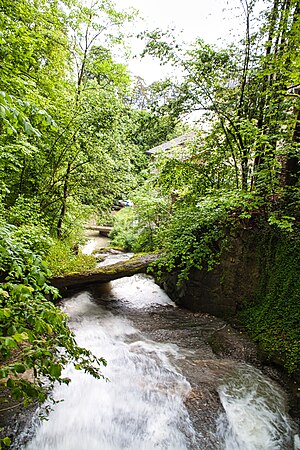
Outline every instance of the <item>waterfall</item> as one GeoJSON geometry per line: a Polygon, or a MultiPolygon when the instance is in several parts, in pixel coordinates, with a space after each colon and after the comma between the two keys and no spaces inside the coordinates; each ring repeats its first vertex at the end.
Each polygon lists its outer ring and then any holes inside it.
{"type": "MultiPolygon", "coordinates": [[[[256,369],[248,365],[230,360],[222,360],[214,356],[205,340],[193,326],[189,331],[180,325],[188,320],[200,321],[193,313],[176,308],[164,292],[147,275],[136,275],[94,288],[92,292],[80,292],[64,301],[62,308],[70,316],[70,324],[80,345],[90,349],[98,356],[102,356],[109,362],[103,372],[108,381],[98,380],[70,366],[66,368],[64,375],[72,380],[69,386],[57,385],[53,393],[54,399],[64,400],[53,405],[47,420],[39,420],[38,413],[44,413],[45,405],[38,412],[28,433],[34,436],[24,445],[25,435],[21,436],[14,448],[28,450],[253,450],[298,450],[293,423],[286,413],[285,398],[280,388],[256,369]],[[209,396],[219,398],[215,411],[204,398],[207,391],[209,396]],[[192,409],[188,407],[194,396],[197,400],[192,409]],[[201,384],[203,389],[195,394],[201,384]]],[[[215,320],[218,327],[221,320],[204,314],[201,322],[205,330],[210,329],[215,320]]]]}
{"type": "Polygon", "coordinates": [[[287,415],[285,406],[285,400],[280,389],[263,376],[259,371],[250,366],[245,365],[237,370],[235,374],[228,379],[224,385],[220,386],[218,390],[224,411],[220,416],[218,422],[218,430],[221,441],[221,448],[225,450],[268,450],[293,449],[293,435],[291,422],[287,415]]]}

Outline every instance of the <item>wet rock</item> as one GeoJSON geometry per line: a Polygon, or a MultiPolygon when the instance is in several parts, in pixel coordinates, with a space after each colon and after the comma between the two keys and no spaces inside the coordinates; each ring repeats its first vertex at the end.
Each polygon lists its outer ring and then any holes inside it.
{"type": "Polygon", "coordinates": [[[256,344],[248,337],[246,333],[236,330],[226,323],[222,328],[216,331],[212,334],[208,340],[208,342],[215,354],[221,357],[229,357],[239,361],[243,361],[257,365],[259,361],[258,354],[258,348],[256,344]]]}
{"type": "Polygon", "coordinates": [[[25,429],[29,427],[31,422],[32,416],[36,410],[37,406],[36,402],[31,403],[28,407],[24,407],[22,401],[18,401],[12,398],[10,391],[1,384],[0,393],[0,439],[3,439],[4,437],[8,437],[13,440],[25,429]]]}

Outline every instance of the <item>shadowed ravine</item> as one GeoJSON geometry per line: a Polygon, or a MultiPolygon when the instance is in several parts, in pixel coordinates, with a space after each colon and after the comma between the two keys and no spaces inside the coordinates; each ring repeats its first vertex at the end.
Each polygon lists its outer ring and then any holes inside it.
{"type": "Polygon", "coordinates": [[[228,359],[221,359],[214,355],[206,340],[215,332],[226,325],[222,320],[205,314],[195,314],[175,307],[162,290],[146,275],[141,274],[94,287],[88,291],[78,293],[63,302],[62,307],[69,315],[79,343],[107,359],[108,365],[103,374],[109,378],[109,382],[95,380],[88,375],[68,368],[65,375],[71,377],[72,383],[68,386],[57,386],[53,397],[65,400],[55,405],[47,421],[40,422],[35,417],[32,427],[20,437],[16,447],[28,450],[119,450],[123,449],[138,450],[165,449],[169,450],[194,449],[258,450],[293,449],[294,433],[292,422],[286,414],[284,394],[275,384],[251,366],[228,359]],[[33,438],[25,447],[20,444],[29,438],[33,438]]]}

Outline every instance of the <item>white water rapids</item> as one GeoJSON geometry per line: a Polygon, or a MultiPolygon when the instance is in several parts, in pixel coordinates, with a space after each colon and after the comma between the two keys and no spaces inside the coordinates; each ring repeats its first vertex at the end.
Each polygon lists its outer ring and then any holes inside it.
{"type": "MultiPolygon", "coordinates": [[[[93,304],[88,293],[81,293],[65,303],[64,310],[69,313],[72,319],[72,327],[75,332],[79,344],[106,358],[109,364],[104,372],[109,382],[95,380],[90,376],[69,367],[65,374],[73,380],[69,386],[58,386],[54,393],[56,399],[64,398],[64,402],[57,404],[52,412],[48,421],[43,421],[34,439],[26,448],[30,450],[111,450],[130,449],[151,450],[155,448],[173,450],[186,449],[189,441],[193,441],[194,431],[183,401],[190,388],[189,382],[169,363],[168,355],[178,356],[178,349],[172,344],[161,344],[142,339],[138,332],[126,319],[114,315],[98,305],[93,304]]],[[[146,304],[145,289],[142,293],[139,289],[135,295],[131,295],[131,300],[136,302],[138,296],[142,297],[142,307],[146,304]]],[[[158,297],[159,304],[170,302],[168,297],[161,292],[158,297]]],[[[159,290],[156,286],[147,280],[142,284],[146,289],[159,290]]],[[[120,291],[120,282],[116,282],[116,292],[120,291]]]]}
{"type": "MultiPolygon", "coordinates": [[[[191,416],[186,405],[193,388],[180,365],[193,355],[194,348],[184,349],[171,342],[161,342],[148,338],[125,313],[130,309],[134,315],[151,308],[174,308],[173,304],[148,276],[137,275],[130,278],[114,281],[101,295],[101,302],[88,292],[79,293],[64,302],[63,309],[69,314],[71,327],[75,332],[79,344],[90,349],[97,355],[107,359],[108,365],[102,371],[109,381],[95,380],[89,375],[68,367],[64,375],[73,379],[69,386],[56,386],[53,398],[65,400],[54,405],[47,420],[39,421],[36,417],[33,424],[34,435],[31,441],[21,448],[29,450],[205,450],[286,450],[295,448],[291,421],[285,413],[285,399],[279,388],[257,370],[247,365],[229,361],[230,372],[215,388],[215,395],[220,397],[219,410],[211,431],[191,416]]],[[[205,413],[205,404],[200,404],[205,413]]],[[[216,368],[220,361],[216,358],[216,368]]]]}
{"type": "Polygon", "coordinates": [[[219,388],[219,393],[224,412],[218,419],[218,430],[219,434],[223,439],[223,450],[276,450],[292,448],[294,439],[294,448],[298,450],[297,436],[293,437],[293,433],[291,423],[286,414],[283,407],[285,400],[281,392],[277,389],[258,371],[248,366],[246,366],[236,372],[235,376],[228,380],[227,383],[219,388]]]}

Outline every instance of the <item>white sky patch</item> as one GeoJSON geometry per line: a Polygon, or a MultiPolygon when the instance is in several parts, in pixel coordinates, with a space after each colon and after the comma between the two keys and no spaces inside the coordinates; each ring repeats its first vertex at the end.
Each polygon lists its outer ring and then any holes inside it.
{"type": "MultiPolygon", "coordinates": [[[[144,21],[135,22],[134,26],[130,25],[129,32],[136,33],[143,30],[158,28],[165,29],[169,26],[174,27],[179,31],[182,31],[182,39],[186,42],[193,42],[198,36],[206,42],[210,44],[214,44],[220,47],[224,46],[229,42],[238,42],[244,33],[243,16],[240,0],[187,0],[178,2],[173,0],[116,0],[116,5],[118,9],[124,9],[129,7],[133,7],[139,10],[144,21]]],[[[129,63],[129,68],[133,75],[138,75],[145,79],[146,83],[150,83],[166,76],[167,72],[166,68],[160,66],[159,62],[148,57],[141,60],[138,57],[133,59],[129,63]]],[[[142,50],[143,44],[136,39],[132,38],[131,43],[134,53],[138,54],[142,50]]]]}

